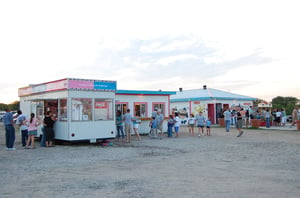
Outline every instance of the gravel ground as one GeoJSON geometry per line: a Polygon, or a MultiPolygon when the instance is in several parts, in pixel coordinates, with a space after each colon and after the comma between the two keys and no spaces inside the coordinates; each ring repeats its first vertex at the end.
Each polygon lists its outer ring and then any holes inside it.
{"type": "Polygon", "coordinates": [[[277,197],[300,197],[300,131],[245,130],[245,134],[240,138],[236,137],[237,133],[234,129],[227,134],[222,128],[212,128],[212,136],[190,137],[185,127],[181,127],[181,134],[179,138],[150,139],[146,136],[140,141],[129,143],[114,142],[113,146],[102,146],[83,143],[72,145],[58,145],[52,148],[21,149],[20,138],[17,133],[16,145],[17,151],[5,151],[4,130],[1,122],[0,129],[0,193],[0,198],[13,197],[118,197],[122,198],[133,197],[223,197],[244,197],[258,197],[262,198],[277,197]]]}

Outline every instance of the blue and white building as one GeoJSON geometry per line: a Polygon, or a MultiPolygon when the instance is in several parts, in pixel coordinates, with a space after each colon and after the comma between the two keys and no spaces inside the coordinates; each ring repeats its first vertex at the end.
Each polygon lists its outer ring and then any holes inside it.
{"type": "Polygon", "coordinates": [[[210,118],[213,124],[216,124],[219,117],[223,109],[227,108],[231,108],[235,106],[239,106],[247,110],[251,106],[253,106],[253,102],[256,98],[246,96],[227,92],[220,90],[208,88],[205,84],[202,89],[183,90],[181,88],[177,91],[175,95],[171,95],[170,100],[170,105],[173,112],[178,111],[182,118],[188,117],[192,113],[196,116],[200,111],[204,113],[205,116],[210,118]]]}

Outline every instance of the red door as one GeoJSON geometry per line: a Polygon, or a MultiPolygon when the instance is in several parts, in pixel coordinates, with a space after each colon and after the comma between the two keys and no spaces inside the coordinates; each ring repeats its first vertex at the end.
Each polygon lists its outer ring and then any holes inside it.
{"type": "Polygon", "coordinates": [[[214,104],[208,104],[208,116],[210,119],[212,124],[216,124],[215,115],[215,109],[214,104]]]}

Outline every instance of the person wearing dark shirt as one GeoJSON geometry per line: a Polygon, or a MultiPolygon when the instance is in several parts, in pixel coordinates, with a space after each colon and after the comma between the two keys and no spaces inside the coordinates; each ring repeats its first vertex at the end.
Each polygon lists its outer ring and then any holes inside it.
{"type": "Polygon", "coordinates": [[[54,137],[54,133],[53,126],[54,128],[55,119],[50,111],[48,111],[45,118],[44,119],[45,136],[45,146],[48,147],[53,147],[54,145],[53,146],[54,137]]]}
{"type": "Polygon", "coordinates": [[[237,110],[236,116],[237,118],[236,127],[239,133],[237,136],[237,137],[241,137],[243,135],[244,131],[242,131],[242,125],[243,123],[242,118],[243,118],[240,112],[240,107],[238,107],[237,110]]]}

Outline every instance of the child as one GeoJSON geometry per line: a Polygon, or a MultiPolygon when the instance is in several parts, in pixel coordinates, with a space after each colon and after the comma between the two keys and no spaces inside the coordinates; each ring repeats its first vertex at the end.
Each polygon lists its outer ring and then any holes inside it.
{"type": "Polygon", "coordinates": [[[195,123],[195,119],[193,114],[190,114],[190,118],[188,120],[189,133],[193,136],[194,136],[194,129],[195,123]]]}
{"type": "Polygon", "coordinates": [[[149,124],[150,128],[151,128],[149,136],[152,138],[157,138],[158,137],[157,130],[157,123],[155,117],[152,117],[152,119],[149,124]]]}
{"type": "Polygon", "coordinates": [[[179,130],[181,123],[181,119],[180,121],[179,115],[176,111],[175,114],[174,123],[175,137],[178,138],[179,136],[179,130]]]}
{"type": "Polygon", "coordinates": [[[211,122],[209,116],[208,119],[206,121],[206,128],[207,136],[211,136],[211,129],[210,131],[211,126],[211,122]]]}
{"type": "Polygon", "coordinates": [[[172,131],[174,124],[174,120],[172,115],[169,115],[168,126],[168,136],[169,138],[172,137],[172,131]]]}
{"type": "Polygon", "coordinates": [[[204,128],[203,130],[205,122],[205,117],[204,117],[202,112],[198,112],[200,113],[196,116],[197,125],[199,133],[199,138],[201,135],[201,131],[202,133],[203,136],[204,134],[204,128]]]}

